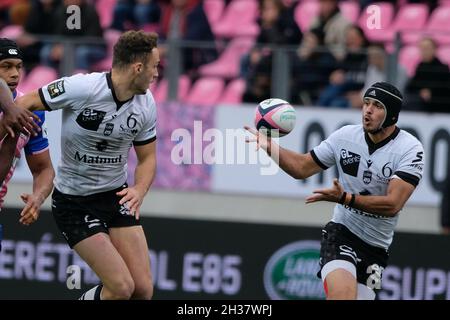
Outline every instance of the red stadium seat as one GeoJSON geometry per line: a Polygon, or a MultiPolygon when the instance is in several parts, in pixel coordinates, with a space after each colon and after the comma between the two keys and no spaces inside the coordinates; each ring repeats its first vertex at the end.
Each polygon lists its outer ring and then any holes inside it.
{"type": "Polygon", "coordinates": [[[259,12],[258,4],[256,0],[234,0],[226,7],[222,18],[216,24],[212,26],[213,32],[218,38],[229,38],[245,36],[257,36],[259,32],[259,27],[256,22],[259,12]]]}
{"type": "Polygon", "coordinates": [[[220,100],[221,103],[234,104],[238,104],[242,103],[242,97],[245,90],[246,84],[244,79],[242,79],[238,78],[231,81],[227,86],[220,100]]]}
{"type": "Polygon", "coordinates": [[[191,89],[185,102],[189,104],[201,106],[209,106],[214,105],[218,103],[224,89],[224,80],[220,78],[216,77],[205,77],[201,78],[194,83],[191,89]]]}
{"type": "Polygon", "coordinates": [[[415,73],[416,68],[418,64],[421,60],[421,55],[420,51],[418,47],[414,45],[410,45],[401,48],[399,54],[399,63],[406,69],[408,76],[412,77],[415,73]]]}
{"type": "MultiPolygon", "coordinates": [[[[166,79],[162,79],[158,84],[155,90],[152,90],[153,95],[157,103],[164,102],[167,100],[168,94],[168,80],[166,79]]],[[[191,84],[191,82],[189,77],[185,75],[181,75],[179,79],[177,97],[179,101],[182,101],[186,100],[187,95],[189,91],[191,84]]]]}
{"type": "Polygon", "coordinates": [[[254,43],[254,38],[234,38],[229,44],[225,50],[220,56],[217,60],[205,65],[200,67],[199,71],[202,76],[218,76],[226,78],[234,78],[238,76],[239,72],[240,58],[245,54],[249,52],[252,47],[254,43]]]}
{"type": "Polygon", "coordinates": [[[318,16],[319,12],[319,1],[304,1],[299,3],[295,9],[294,14],[294,18],[302,32],[304,32],[308,30],[310,26],[314,19],[318,16]]]}
{"type": "Polygon", "coordinates": [[[383,2],[378,2],[372,4],[365,9],[361,15],[358,22],[359,26],[363,29],[365,34],[369,41],[379,42],[386,41],[386,32],[389,30],[393,20],[394,12],[394,7],[391,3],[383,2]],[[379,13],[378,20],[374,14],[377,14],[379,13]],[[374,24],[379,21],[380,25],[378,26],[374,24]]]}

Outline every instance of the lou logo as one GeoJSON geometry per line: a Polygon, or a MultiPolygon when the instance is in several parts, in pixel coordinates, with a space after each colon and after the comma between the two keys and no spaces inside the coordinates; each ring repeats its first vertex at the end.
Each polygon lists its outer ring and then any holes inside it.
{"type": "Polygon", "coordinates": [[[365,170],[363,173],[363,182],[366,184],[370,184],[370,183],[372,180],[372,172],[369,170],[365,170]]]}
{"type": "Polygon", "coordinates": [[[287,245],[281,248],[272,255],[265,267],[264,274],[264,287],[269,297],[274,300],[320,299],[325,299],[322,282],[317,276],[319,269],[320,245],[320,241],[298,241],[287,245]]]}

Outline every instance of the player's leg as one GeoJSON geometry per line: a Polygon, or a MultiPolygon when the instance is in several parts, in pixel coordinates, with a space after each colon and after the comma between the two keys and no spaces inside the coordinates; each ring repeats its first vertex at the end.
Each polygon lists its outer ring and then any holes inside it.
{"type": "Polygon", "coordinates": [[[139,224],[134,226],[109,228],[109,233],[113,244],[125,262],[127,266],[135,285],[134,293],[131,298],[134,299],[151,299],[153,292],[153,286],[147,242],[143,229],[139,224]]]}
{"type": "Polygon", "coordinates": [[[344,260],[332,260],[324,265],[321,271],[321,277],[323,280],[326,296],[328,300],[355,300],[357,297],[357,289],[356,268],[354,264],[344,260]]]}
{"type": "Polygon", "coordinates": [[[93,235],[77,243],[73,248],[98,276],[103,284],[103,289],[101,290],[100,299],[104,300],[115,299],[129,299],[132,295],[135,289],[134,282],[125,262],[112,243],[108,234],[100,232],[93,235]]]}

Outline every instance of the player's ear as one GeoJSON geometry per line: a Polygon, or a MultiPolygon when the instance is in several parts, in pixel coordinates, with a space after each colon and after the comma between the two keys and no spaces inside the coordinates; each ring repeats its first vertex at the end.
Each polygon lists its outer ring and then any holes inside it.
{"type": "Polygon", "coordinates": [[[138,74],[139,73],[143,70],[143,64],[140,62],[139,62],[135,64],[135,70],[138,74]]]}

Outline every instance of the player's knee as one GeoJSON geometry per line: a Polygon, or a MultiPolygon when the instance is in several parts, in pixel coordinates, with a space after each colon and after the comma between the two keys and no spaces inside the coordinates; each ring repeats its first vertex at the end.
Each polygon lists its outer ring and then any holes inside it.
{"type": "Polygon", "coordinates": [[[144,281],[137,284],[136,282],[135,290],[133,294],[133,299],[149,300],[152,298],[153,294],[153,285],[151,281],[144,281]]]}
{"type": "Polygon", "coordinates": [[[131,298],[135,290],[135,286],[134,282],[131,278],[129,279],[124,279],[116,283],[110,288],[110,292],[112,296],[113,299],[122,300],[127,300],[131,298]]]}

